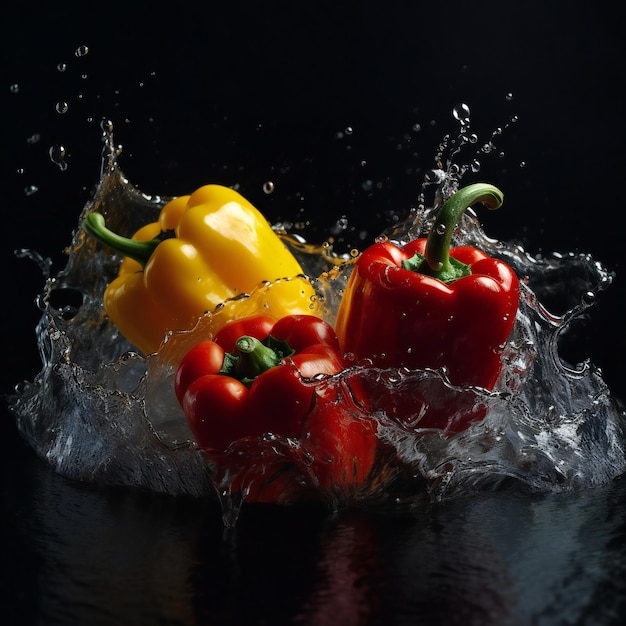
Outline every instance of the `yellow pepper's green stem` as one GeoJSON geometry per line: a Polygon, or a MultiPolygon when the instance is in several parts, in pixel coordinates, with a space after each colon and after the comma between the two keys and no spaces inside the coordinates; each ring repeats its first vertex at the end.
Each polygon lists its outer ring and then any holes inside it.
{"type": "Polygon", "coordinates": [[[83,222],[83,229],[101,243],[105,244],[117,252],[121,253],[133,259],[144,266],[156,248],[163,240],[157,238],[147,241],[139,241],[121,236],[108,229],[105,224],[105,219],[103,215],[97,212],[92,212],[88,214],[83,222]]]}

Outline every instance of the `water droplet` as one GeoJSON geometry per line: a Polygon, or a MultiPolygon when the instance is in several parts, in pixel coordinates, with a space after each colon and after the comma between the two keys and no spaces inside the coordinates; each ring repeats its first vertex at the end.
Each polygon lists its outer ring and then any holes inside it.
{"type": "Polygon", "coordinates": [[[26,187],[25,186],[24,192],[26,196],[31,196],[35,194],[38,190],[38,187],[35,185],[30,185],[26,187]]]}
{"type": "Polygon", "coordinates": [[[506,94],[506,99],[507,101],[511,101],[513,98],[513,94],[510,92],[506,94]]]}
{"type": "Polygon", "coordinates": [[[519,168],[523,168],[526,167],[526,163],[525,161],[521,161],[519,165],[521,167],[519,168]]]}
{"type": "Polygon", "coordinates": [[[15,94],[19,92],[19,84],[15,83],[12,83],[9,88],[10,92],[15,94]]]}
{"type": "Polygon", "coordinates": [[[61,63],[57,64],[57,71],[61,72],[65,72],[67,69],[67,64],[65,63],[61,63]]]}
{"type": "Polygon", "coordinates": [[[354,248],[355,249],[351,249],[350,254],[351,257],[354,258],[358,257],[359,255],[360,254],[358,249],[354,248]]]}
{"type": "Polygon", "coordinates": [[[445,224],[438,224],[435,230],[437,234],[441,236],[445,234],[446,230],[446,228],[445,224]]]}
{"type": "Polygon", "coordinates": [[[472,172],[475,173],[479,172],[481,167],[481,163],[477,160],[473,160],[470,167],[472,172]]]}
{"type": "Polygon", "coordinates": [[[583,304],[587,305],[588,306],[593,305],[596,301],[597,298],[595,293],[591,291],[587,291],[583,296],[582,298],[583,304]]]}
{"type": "Polygon", "coordinates": [[[37,132],[26,139],[26,142],[31,145],[34,144],[38,143],[40,141],[41,137],[37,132]]]}
{"type": "Polygon", "coordinates": [[[353,127],[349,126],[347,126],[344,131],[346,135],[352,135],[353,133],[353,127]]]}
{"type": "Polygon", "coordinates": [[[68,103],[64,101],[58,101],[55,106],[55,110],[60,114],[64,114],[68,111],[69,107],[68,103]]]}
{"type": "Polygon", "coordinates": [[[337,235],[344,231],[348,228],[348,219],[344,216],[337,220],[331,229],[331,234],[337,235]]]}
{"type": "Polygon", "coordinates": [[[50,159],[54,163],[63,171],[67,169],[67,164],[65,160],[66,154],[66,150],[64,146],[60,145],[55,145],[50,147],[49,152],[50,159]]]}
{"type": "Polygon", "coordinates": [[[100,124],[101,128],[104,133],[112,133],[113,131],[113,123],[112,121],[107,119],[103,119],[100,124]]]}
{"type": "Polygon", "coordinates": [[[80,58],[85,56],[89,53],[89,49],[88,46],[83,44],[83,45],[78,46],[75,51],[75,56],[80,58]]]}
{"type": "Polygon", "coordinates": [[[468,125],[470,121],[470,110],[468,105],[463,103],[459,103],[454,107],[452,112],[455,119],[460,122],[462,126],[468,125]]]}
{"type": "Polygon", "coordinates": [[[271,181],[266,181],[263,185],[263,192],[268,195],[274,192],[275,188],[275,184],[271,181]]]}
{"type": "Polygon", "coordinates": [[[421,126],[419,123],[415,123],[412,128],[414,132],[418,132],[421,131],[421,126]]]}
{"type": "Polygon", "coordinates": [[[433,169],[428,171],[425,175],[425,180],[430,183],[440,183],[444,181],[446,176],[445,172],[440,169],[433,169]]]}
{"type": "Polygon", "coordinates": [[[372,190],[374,185],[372,180],[368,179],[362,183],[362,189],[365,191],[370,191],[372,190]]]}

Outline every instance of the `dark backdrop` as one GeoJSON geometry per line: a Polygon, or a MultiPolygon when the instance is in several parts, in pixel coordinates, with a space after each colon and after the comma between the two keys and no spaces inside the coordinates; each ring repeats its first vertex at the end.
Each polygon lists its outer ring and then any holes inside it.
{"type": "Polygon", "coordinates": [[[3,177],[6,204],[2,251],[9,302],[1,312],[18,346],[2,376],[3,389],[38,370],[32,330],[38,314],[31,301],[42,285],[37,269],[12,255],[15,247],[32,248],[53,259],[58,269],[79,212],[98,180],[100,152],[99,123],[103,117],[113,121],[117,140],[123,147],[122,166],[130,180],[148,194],[181,195],[206,182],[236,183],[272,220],[297,217],[310,222],[307,236],[324,238],[338,217],[347,216],[352,230],[345,232],[345,246],[363,243],[355,236],[364,229],[373,236],[393,213],[402,214],[416,201],[424,171],[431,166],[440,139],[459,129],[450,112],[459,101],[470,105],[472,126],[483,142],[515,115],[520,119],[497,140],[498,152],[482,159],[482,170],[471,179],[492,181],[506,192],[506,209],[482,217],[488,234],[496,238],[521,240],[531,252],[589,252],[617,273],[615,284],[594,309],[588,344],[579,350],[582,358],[588,350],[619,394],[624,371],[621,236],[625,218],[620,206],[625,118],[620,91],[624,54],[617,9],[609,2],[411,3],[210,3],[145,10],[116,4],[71,8],[58,3],[33,10],[30,4],[11,4],[3,23],[3,177]],[[51,146],[65,147],[67,168],[63,171],[48,158],[51,146]],[[270,197],[261,192],[264,181],[273,180],[277,189],[270,197]],[[81,45],[89,47],[85,56],[75,56],[81,45]],[[24,190],[34,185],[38,191],[28,196],[24,190]],[[352,136],[336,137],[350,127],[352,136]]]}

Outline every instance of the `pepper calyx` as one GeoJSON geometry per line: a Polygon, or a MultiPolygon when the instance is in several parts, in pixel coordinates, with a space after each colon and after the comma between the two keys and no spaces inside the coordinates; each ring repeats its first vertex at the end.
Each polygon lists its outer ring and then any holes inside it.
{"type": "Polygon", "coordinates": [[[255,379],[266,371],[280,364],[283,359],[296,353],[288,343],[270,336],[261,341],[251,336],[243,335],[235,343],[235,347],[232,353],[225,353],[223,365],[219,373],[236,378],[249,387],[255,379]]]}
{"type": "Polygon", "coordinates": [[[424,270],[424,266],[429,267],[423,254],[415,253],[411,258],[407,259],[402,262],[402,267],[407,270],[418,273],[429,274],[447,284],[452,282],[460,278],[471,275],[471,270],[470,266],[457,260],[453,257],[449,257],[449,263],[448,267],[437,272],[436,275],[424,270]]]}

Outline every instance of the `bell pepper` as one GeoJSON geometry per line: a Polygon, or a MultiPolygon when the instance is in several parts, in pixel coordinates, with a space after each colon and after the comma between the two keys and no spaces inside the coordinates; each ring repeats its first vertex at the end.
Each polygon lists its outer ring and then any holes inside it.
{"type": "MultiPolygon", "coordinates": [[[[332,392],[319,390],[321,382],[344,370],[347,364],[338,351],[338,342],[333,329],[321,319],[308,315],[285,316],[273,324],[267,317],[257,316],[232,321],[223,326],[211,340],[201,341],[189,350],[180,362],[175,374],[175,391],[199,447],[217,464],[229,465],[228,448],[235,442],[271,435],[300,440],[308,450],[315,453],[312,468],[300,468],[300,477],[311,470],[319,485],[329,489],[334,485],[345,487],[364,482],[373,464],[376,444],[375,428],[371,420],[357,420],[354,416],[358,410],[334,400],[332,392]]],[[[294,465],[294,461],[279,460],[271,481],[265,478],[268,471],[263,458],[252,455],[246,460],[247,499],[258,501],[291,501],[309,490],[283,470],[294,465]],[[265,480],[259,481],[255,474],[262,474],[265,480]]],[[[240,457],[235,456],[235,462],[241,464],[240,457]]]]}
{"type": "MultiPolygon", "coordinates": [[[[355,263],[338,310],[336,329],[342,351],[379,368],[443,369],[452,385],[493,388],[501,371],[501,351],[514,326],[519,297],[519,281],[514,271],[505,263],[469,246],[450,248],[453,233],[465,209],[480,201],[493,210],[502,204],[503,195],[496,187],[478,182],[458,191],[443,204],[427,237],[414,240],[401,247],[387,241],[374,243],[359,256],[355,263]]],[[[446,413],[426,413],[422,421],[422,426],[446,428],[446,413]]],[[[379,398],[382,404],[399,406],[387,391],[387,397],[381,392],[379,398]]],[[[455,428],[467,427],[468,420],[455,428]]]]}
{"type": "Polygon", "coordinates": [[[314,312],[314,289],[304,277],[302,268],[260,212],[235,190],[218,185],[205,185],[190,195],[177,197],[164,205],[156,222],[150,223],[137,231],[131,240],[106,229],[104,217],[95,211],[87,215],[83,225],[84,230],[102,243],[126,256],[120,267],[118,277],[109,284],[104,295],[104,307],[111,320],[125,337],[145,353],[156,352],[168,331],[190,329],[204,313],[212,311],[227,300],[249,293],[270,282],[264,302],[270,315],[277,318],[292,314],[309,314],[314,312]]]}

